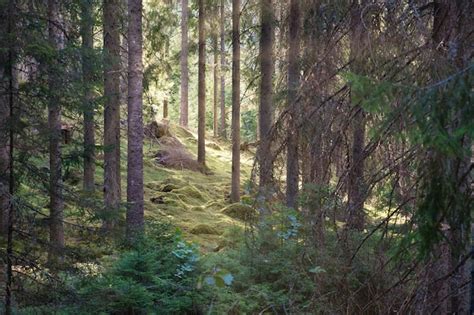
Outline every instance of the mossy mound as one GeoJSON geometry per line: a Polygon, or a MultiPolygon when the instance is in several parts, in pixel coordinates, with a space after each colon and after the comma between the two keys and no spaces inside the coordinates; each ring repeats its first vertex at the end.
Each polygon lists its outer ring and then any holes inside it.
{"type": "Polygon", "coordinates": [[[144,131],[145,136],[146,136],[153,139],[159,139],[166,136],[170,136],[169,127],[169,123],[165,121],[163,122],[159,122],[155,120],[156,121],[153,121],[149,124],[145,126],[144,131]]]}
{"type": "Polygon", "coordinates": [[[244,221],[248,221],[254,219],[257,215],[257,211],[251,207],[250,206],[239,203],[234,203],[224,208],[221,212],[226,215],[232,218],[244,221]]]}
{"type": "Polygon", "coordinates": [[[157,181],[146,183],[145,186],[150,189],[155,191],[164,192],[170,192],[177,189],[182,186],[186,185],[185,181],[178,178],[172,177],[170,177],[163,181],[157,181]]]}
{"type": "Polygon", "coordinates": [[[203,194],[196,188],[194,186],[186,185],[188,186],[181,187],[173,191],[174,193],[178,193],[183,195],[189,198],[194,199],[203,200],[205,199],[203,194]]]}
{"type": "Polygon", "coordinates": [[[195,137],[188,137],[184,139],[186,140],[185,141],[189,142],[191,144],[197,144],[198,141],[197,140],[195,137]]]}
{"type": "MultiPolygon", "coordinates": [[[[155,219],[167,221],[180,228],[187,240],[198,243],[201,252],[207,253],[233,246],[235,235],[225,236],[236,227],[243,228],[246,217],[249,209],[243,205],[244,211],[236,210],[234,205],[226,208],[231,178],[231,147],[229,142],[215,138],[207,138],[206,143],[210,153],[206,155],[206,161],[207,169],[201,166],[188,168],[182,167],[180,158],[184,156],[192,160],[192,164],[197,163],[195,156],[196,148],[196,134],[176,125],[169,124],[171,136],[163,136],[159,139],[146,137],[145,153],[147,158],[144,171],[146,202],[146,215],[155,219]],[[165,154],[162,157],[165,163],[158,163],[156,153],[160,151],[165,154]],[[223,208],[228,210],[231,214],[223,213],[223,208]],[[217,144],[221,150],[216,147],[211,143],[217,144]]],[[[253,164],[253,156],[246,152],[241,154],[242,158],[241,172],[250,175],[253,164]]]]}
{"type": "Polygon", "coordinates": [[[209,203],[205,205],[205,208],[213,210],[218,210],[222,209],[225,205],[224,201],[210,201],[209,203]]]}
{"type": "Polygon", "coordinates": [[[216,229],[206,224],[198,224],[197,226],[193,227],[190,231],[191,234],[205,234],[216,235],[220,235],[223,233],[221,232],[220,232],[216,229]]]}
{"type": "Polygon", "coordinates": [[[216,150],[221,151],[222,149],[219,145],[213,142],[210,142],[206,144],[206,146],[212,149],[216,150]]]}
{"type": "Polygon", "coordinates": [[[185,138],[194,137],[193,133],[186,129],[178,125],[172,125],[172,132],[177,136],[181,138],[185,138]]]}

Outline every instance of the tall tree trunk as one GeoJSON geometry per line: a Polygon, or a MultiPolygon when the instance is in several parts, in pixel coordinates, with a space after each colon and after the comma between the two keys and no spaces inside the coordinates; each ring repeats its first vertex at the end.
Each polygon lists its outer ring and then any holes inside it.
{"type": "Polygon", "coordinates": [[[104,48],[105,52],[104,69],[104,95],[105,101],[104,124],[104,186],[105,212],[104,229],[108,230],[112,229],[115,224],[116,218],[120,204],[121,194],[120,153],[120,69],[121,71],[119,22],[120,0],[104,0],[104,48]]]}
{"type": "MultiPolygon", "coordinates": [[[[2,91],[0,95],[0,237],[6,236],[8,229],[8,216],[10,205],[9,185],[10,163],[10,149],[9,138],[11,117],[10,112],[9,97],[8,93],[2,93],[5,91],[9,91],[10,79],[10,66],[9,54],[7,50],[0,50],[0,91],[2,91]]],[[[0,26],[2,30],[9,28],[10,21],[12,12],[10,12],[6,2],[0,3],[1,15],[0,26]]],[[[0,40],[3,47],[10,45],[10,32],[2,32],[0,34],[0,40]]]]}
{"type": "Polygon", "coordinates": [[[120,10],[119,16],[121,17],[119,31],[120,29],[120,40],[121,44],[120,51],[120,67],[121,67],[119,83],[120,89],[120,108],[123,109],[127,107],[128,99],[128,41],[126,33],[128,29],[128,20],[127,16],[128,12],[128,0],[121,0],[120,10]]]}
{"type": "Polygon", "coordinates": [[[205,15],[204,0],[198,0],[198,9],[199,13],[198,20],[199,41],[198,46],[199,46],[198,77],[198,155],[197,160],[201,165],[205,165],[205,95],[205,64],[206,60],[205,49],[205,15]]]}
{"type": "Polygon", "coordinates": [[[240,202],[240,0],[233,0],[232,11],[232,92],[232,165],[231,198],[232,202],[240,202]]]}
{"type": "Polygon", "coordinates": [[[128,84],[128,146],[127,175],[127,213],[126,217],[127,237],[130,241],[143,233],[144,225],[144,200],[143,177],[143,121],[142,108],[143,102],[142,98],[143,88],[142,42],[142,0],[129,0],[128,16],[129,20],[128,27],[128,47],[129,51],[128,84]]]}
{"type": "Polygon", "coordinates": [[[0,172],[0,238],[6,234],[7,245],[6,256],[5,299],[5,315],[12,315],[13,256],[13,233],[15,214],[15,205],[12,198],[15,186],[14,165],[14,94],[17,89],[17,72],[13,70],[16,56],[16,39],[15,34],[16,30],[15,15],[16,10],[14,0],[9,0],[8,3],[0,4],[1,12],[6,12],[7,16],[1,16],[2,20],[0,24],[3,28],[6,21],[6,39],[0,34],[0,42],[7,43],[8,51],[0,53],[0,87],[3,91],[7,91],[0,100],[0,120],[1,124],[0,137],[0,172]]]}
{"type": "Polygon", "coordinates": [[[180,57],[181,79],[181,89],[180,112],[180,125],[184,127],[188,127],[188,87],[189,83],[188,62],[188,22],[188,0],[181,0],[182,7],[181,28],[181,52],[180,57]]]}
{"type": "MultiPolygon", "coordinates": [[[[219,99],[218,88],[219,84],[218,67],[218,57],[219,53],[218,46],[218,39],[217,34],[215,31],[213,34],[213,53],[214,57],[213,68],[213,120],[213,133],[214,137],[218,137],[218,107],[219,99]]],[[[215,13],[216,18],[218,10],[216,8],[215,13]]]]}
{"type": "Polygon", "coordinates": [[[224,139],[227,138],[226,123],[225,95],[225,81],[226,67],[225,44],[225,30],[224,26],[225,18],[225,10],[224,1],[226,0],[221,0],[220,7],[220,50],[221,58],[220,62],[221,62],[220,72],[221,76],[220,97],[220,134],[224,139]]]}
{"type": "MultiPolygon", "coordinates": [[[[63,252],[65,243],[64,236],[63,216],[64,204],[62,188],[61,147],[61,110],[59,94],[61,83],[57,73],[55,71],[59,65],[55,57],[54,65],[50,65],[48,76],[49,93],[48,108],[49,146],[50,172],[50,185],[49,189],[50,201],[50,245],[49,258],[50,262],[57,262],[61,260],[61,256],[63,252]]],[[[49,42],[57,56],[62,47],[61,21],[59,12],[60,4],[59,0],[48,0],[48,30],[49,42]]]]}
{"type": "MultiPolygon", "coordinates": [[[[364,227],[365,222],[364,203],[365,199],[364,178],[364,164],[365,156],[364,152],[365,142],[365,114],[360,104],[353,104],[353,109],[354,115],[352,118],[352,148],[351,163],[348,176],[348,227],[361,231],[364,227]]],[[[367,32],[363,27],[362,14],[363,14],[362,7],[358,0],[354,0],[352,4],[351,17],[351,32],[350,37],[351,51],[352,71],[358,74],[361,74],[364,64],[366,46],[363,44],[367,42],[368,37],[367,32]]]]}
{"type": "Polygon", "coordinates": [[[290,5],[289,28],[288,40],[289,44],[288,67],[288,117],[289,115],[288,124],[287,153],[287,198],[286,203],[288,207],[293,208],[296,206],[296,202],[298,190],[299,175],[298,154],[298,146],[299,136],[297,122],[299,115],[297,96],[300,82],[299,65],[300,33],[300,9],[299,0],[291,0],[290,5]]]}
{"type": "Polygon", "coordinates": [[[261,26],[260,49],[261,76],[260,91],[259,121],[260,141],[258,156],[260,168],[260,188],[264,189],[270,185],[272,181],[273,164],[272,160],[270,132],[272,123],[273,99],[272,77],[273,73],[273,7],[272,0],[260,0],[261,8],[261,26]]]}
{"type": "Polygon", "coordinates": [[[82,13],[81,22],[82,52],[83,87],[83,110],[84,132],[84,142],[83,147],[84,161],[83,170],[84,168],[83,181],[83,185],[84,191],[91,192],[95,191],[95,135],[94,112],[93,81],[94,80],[92,59],[93,49],[93,25],[94,23],[92,15],[93,5],[93,0],[86,0],[81,2],[81,9],[82,13]]]}

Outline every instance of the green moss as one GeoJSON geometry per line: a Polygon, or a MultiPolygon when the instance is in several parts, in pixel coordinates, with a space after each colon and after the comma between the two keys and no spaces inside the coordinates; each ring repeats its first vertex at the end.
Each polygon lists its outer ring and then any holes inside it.
{"type": "MultiPolygon", "coordinates": [[[[236,226],[241,227],[246,216],[241,217],[241,211],[237,211],[237,214],[230,210],[230,215],[222,212],[222,209],[226,208],[230,189],[231,165],[231,155],[229,142],[213,139],[207,143],[216,143],[222,150],[209,149],[206,158],[206,165],[212,172],[203,173],[185,169],[175,169],[157,165],[151,157],[159,149],[159,145],[153,142],[146,141],[144,149],[150,155],[150,162],[145,164],[144,173],[145,177],[146,215],[160,220],[166,220],[183,230],[185,238],[199,244],[201,251],[206,252],[211,252],[218,248],[228,247],[233,240],[223,240],[221,235],[236,226]],[[154,203],[150,200],[156,198],[154,203]]],[[[171,124],[170,128],[171,134],[181,142],[192,155],[197,152],[195,135],[187,130],[171,124]]],[[[243,154],[241,169],[250,174],[253,161],[250,156],[243,154]]],[[[242,176],[242,182],[246,181],[246,176],[242,176]]]]}
{"type": "Polygon", "coordinates": [[[211,201],[211,202],[205,205],[205,208],[213,210],[219,210],[226,206],[224,201],[218,202],[220,201],[211,201]]]}
{"type": "Polygon", "coordinates": [[[180,138],[194,137],[194,135],[188,130],[180,126],[176,125],[171,125],[171,133],[180,138]]]}
{"type": "Polygon", "coordinates": [[[206,224],[198,224],[197,226],[193,227],[190,231],[190,233],[195,234],[203,234],[220,235],[223,233],[221,232],[220,232],[216,229],[206,224]]]}
{"type": "Polygon", "coordinates": [[[222,213],[232,218],[244,221],[247,221],[252,219],[256,217],[257,213],[257,211],[251,207],[250,206],[239,203],[235,203],[228,206],[222,210],[222,213]]]}
{"type": "Polygon", "coordinates": [[[220,146],[218,144],[211,142],[209,143],[207,143],[206,146],[212,149],[220,151],[222,150],[220,146]]]}
{"type": "Polygon", "coordinates": [[[196,188],[190,185],[173,190],[175,191],[172,192],[177,193],[184,195],[187,199],[191,198],[194,199],[203,200],[205,199],[203,194],[196,188]]]}
{"type": "Polygon", "coordinates": [[[196,211],[201,212],[199,211],[204,211],[204,208],[201,206],[194,206],[189,210],[194,211],[196,211]]]}

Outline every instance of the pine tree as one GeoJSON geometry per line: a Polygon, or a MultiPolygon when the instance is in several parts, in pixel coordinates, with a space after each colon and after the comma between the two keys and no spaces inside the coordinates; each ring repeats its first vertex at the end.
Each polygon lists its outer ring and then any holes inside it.
{"type": "Polygon", "coordinates": [[[94,78],[92,58],[93,48],[93,19],[92,14],[93,8],[93,4],[92,0],[85,0],[81,2],[81,23],[82,51],[83,91],[83,112],[84,134],[84,162],[83,187],[86,192],[93,192],[95,189],[95,134],[94,111],[94,99],[92,86],[94,78]]]}
{"type": "Polygon", "coordinates": [[[300,78],[299,70],[300,30],[300,5],[298,0],[291,0],[290,5],[289,27],[288,40],[289,44],[288,65],[288,98],[287,102],[288,110],[288,127],[287,150],[287,198],[286,203],[288,207],[294,208],[296,205],[296,201],[298,190],[299,173],[298,156],[298,151],[299,135],[297,122],[299,117],[298,100],[297,101],[300,78]]]}
{"type": "Polygon", "coordinates": [[[233,0],[232,5],[232,53],[233,51],[232,60],[232,174],[231,197],[232,202],[240,202],[240,0],[233,0]]]}
{"type": "Polygon", "coordinates": [[[220,64],[221,62],[220,69],[221,80],[220,87],[220,134],[224,139],[227,138],[226,123],[225,95],[225,80],[226,68],[225,35],[225,30],[224,26],[225,18],[225,8],[224,1],[226,0],[221,0],[220,7],[220,59],[220,64]]]}
{"type": "Polygon", "coordinates": [[[204,0],[198,0],[198,9],[199,13],[198,20],[198,27],[199,39],[198,46],[199,53],[198,60],[198,151],[197,160],[201,165],[205,166],[205,116],[206,112],[205,107],[206,97],[205,74],[206,68],[205,70],[206,58],[205,51],[206,47],[205,40],[205,22],[206,17],[205,15],[204,0]]]}
{"type": "Polygon", "coordinates": [[[127,171],[127,213],[126,217],[127,229],[127,238],[130,240],[143,233],[144,225],[144,198],[143,175],[143,116],[142,112],[143,102],[142,98],[143,90],[142,37],[142,0],[129,0],[128,13],[129,22],[128,25],[128,44],[129,54],[128,59],[129,63],[128,70],[128,148],[127,171]]]}
{"type": "Polygon", "coordinates": [[[62,22],[60,18],[60,2],[57,0],[48,0],[48,39],[56,57],[49,66],[48,79],[49,94],[48,105],[49,148],[50,178],[49,192],[50,198],[50,245],[49,260],[53,262],[60,261],[65,245],[63,219],[64,204],[61,159],[61,106],[60,102],[61,80],[55,72],[59,66],[58,59],[60,50],[62,49],[62,39],[61,28],[62,22]]]}
{"type": "Polygon", "coordinates": [[[104,15],[104,49],[105,53],[104,68],[104,97],[105,101],[104,122],[104,185],[105,215],[104,230],[111,230],[114,226],[121,198],[120,150],[120,71],[121,67],[120,50],[120,34],[119,30],[120,26],[120,0],[104,0],[104,5],[103,9],[104,15]]]}
{"type": "Polygon", "coordinates": [[[182,0],[181,3],[182,10],[181,21],[181,50],[180,57],[181,79],[181,88],[180,111],[180,125],[184,127],[188,127],[188,89],[189,81],[188,58],[188,14],[188,0],[182,0]]]}
{"type": "Polygon", "coordinates": [[[273,5],[272,0],[260,0],[261,13],[260,54],[259,52],[261,74],[260,89],[259,120],[259,127],[260,143],[258,153],[258,157],[260,169],[260,180],[259,184],[262,189],[267,189],[271,184],[273,175],[273,171],[270,134],[272,122],[273,100],[273,94],[272,79],[274,66],[273,61],[273,5]]]}

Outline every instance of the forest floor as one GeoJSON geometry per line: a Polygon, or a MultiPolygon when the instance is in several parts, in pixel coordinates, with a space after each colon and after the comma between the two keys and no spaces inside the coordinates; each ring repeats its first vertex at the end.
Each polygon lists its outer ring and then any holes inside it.
{"type": "MultiPolygon", "coordinates": [[[[230,204],[229,200],[231,176],[231,146],[230,142],[209,136],[206,140],[206,172],[185,169],[165,167],[157,162],[156,153],[160,148],[160,141],[146,139],[144,148],[145,156],[144,168],[145,204],[145,220],[155,219],[164,222],[168,222],[182,230],[185,239],[197,244],[202,252],[217,251],[225,247],[228,242],[232,242],[232,234],[244,227],[245,223],[239,219],[249,208],[242,204],[230,204]]],[[[170,125],[170,135],[181,142],[190,155],[195,158],[197,150],[197,136],[192,132],[175,125],[170,125]]],[[[250,177],[254,155],[249,150],[241,153],[241,179],[242,187],[250,177]]]]}

